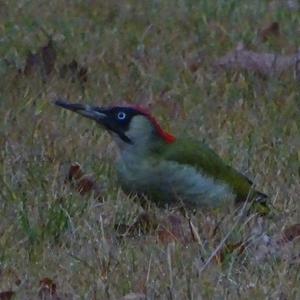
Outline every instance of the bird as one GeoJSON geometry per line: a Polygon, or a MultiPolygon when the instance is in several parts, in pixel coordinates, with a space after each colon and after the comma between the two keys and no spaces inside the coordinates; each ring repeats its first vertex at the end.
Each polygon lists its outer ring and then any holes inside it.
{"type": "Polygon", "coordinates": [[[139,106],[113,106],[101,107],[77,103],[70,103],[62,99],[56,99],[55,104],[60,107],[78,114],[96,122],[109,133],[119,149],[119,157],[115,166],[119,184],[125,193],[132,194],[146,198],[158,206],[171,207],[178,204],[191,208],[214,208],[232,205],[240,205],[246,202],[258,203],[263,215],[269,211],[266,204],[267,195],[255,189],[252,181],[229,165],[207,145],[192,137],[187,135],[180,137],[176,137],[163,129],[155,118],[147,109],[139,106]]]}

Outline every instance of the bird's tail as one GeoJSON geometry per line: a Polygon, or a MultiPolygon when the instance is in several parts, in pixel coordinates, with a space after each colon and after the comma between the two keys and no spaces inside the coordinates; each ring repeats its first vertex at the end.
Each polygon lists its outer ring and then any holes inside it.
{"type": "Polygon", "coordinates": [[[265,216],[269,214],[270,212],[270,207],[268,204],[268,196],[265,194],[261,192],[257,191],[256,190],[253,198],[253,202],[250,209],[251,212],[257,213],[262,216],[265,216]]]}

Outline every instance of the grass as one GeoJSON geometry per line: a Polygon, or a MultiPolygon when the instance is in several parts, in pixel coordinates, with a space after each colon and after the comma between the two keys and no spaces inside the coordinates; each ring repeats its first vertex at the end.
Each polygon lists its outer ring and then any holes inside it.
{"type": "MultiPolygon", "coordinates": [[[[211,263],[207,269],[200,273],[202,263],[199,246],[194,244],[184,247],[177,243],[162,245],[145,236],[117,241],[112,225],[117,222],[131,223],[142,209],[122,192],[117,184],[112,165],[115,158],[115,149],[108,136],[93,124],[54,107],[50,101],[56,94],[72,100],[101,105],[128,102],[148,105],[164,126],[174,132],[187,133],[206,141],[225,159],[255,181],[259,189],[267,193],[278,210],[276,222],[269,220],[267,232],[279,232],[282,227],[299,222],[299,171],[300,89],[292,74],[285,74],[280,78],[263,78],[254,74],[239,72],[216,72],[213,67],[214,60],[231,50],[238,42],[243,41],[250,50],[294,54],[299,46],[300,11],[289,10],[278,1],[195,1],[56,1],[12,1],[1,2],[0,75],[0,117],[2,124],[0,131],[0,174],[1,178],[0,203],[0,291],[14,289],[17,299],[33,299],[38,297],[39,281],[46,276],[54,280],[61,297],[76,299],[116,299],[131,292],[144,292],[149,299],[270,299],[279,298],[296,299],[300,297],[298,268],[287,261],[269,258],[260,263],[253,263],[249,257],[245,260],[232,256],[227,264],[220,265],[211,263]],[[92,197],[83,197],[63,184],[69,164],[74,161],[80,162],[84,169],[96,175],[98,181],[107,188],[102,203],[92,197]],[[45,79],[38,71],[26,77],[17,71],[24,69],[28,52],[35,52],[49,40],[45,32],[52,36],[57,54],[55,71],[45,79]],[[59,66],[74,60],[88,68],[88,80],[85,84],[59,76],[59,66]],[[257,31],[272,21],[279,21],[282,34],[278,41],[263,43],[258,39],[257,31]],[[200,63],[196,71],[192,71],[188,64],[199,57],[200,63]]],[[[204,217],[200,213],[194,218],[205,241],[204,217]]],[[[205,258],[209,256],[218,241],[211,240],[205,258]]],[[[155,213],[163,215],[168,213],[153,207],[155,213]]]]}

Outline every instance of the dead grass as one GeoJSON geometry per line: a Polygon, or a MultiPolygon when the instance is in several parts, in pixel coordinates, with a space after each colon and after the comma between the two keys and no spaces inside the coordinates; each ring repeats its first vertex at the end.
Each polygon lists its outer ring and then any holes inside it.
{"type": "MultiPolygon", "coordinates": [[[[0,95],[1,190],[0,195],[0,291],[15,290],[17,299],[38,299],[39,283],[42,278],[49,277],[57,284],[57,292],[61,299],[117,299],[131,292],[144,293],[150,299],[296,299],[300,297],[298,265],[271,255],[257,263],[248,251],[241,256],[232,255],[222,264],[211,263],[203,272],[202,265],[235,222],[228,217],[219,236],[209,238],[204,217],[200,212],[193,218],[204,245],[174,243],[162,244],[147,235],[119,240],[114,229],[114,223],[131,223],[141,211],[140,206],[124,195],[119,188],[112,167],[115,149],[109,138],[93,124],[57,109],[50,102],[54,95],[64,96],[73,101],[83,101],[100,105],[127,101],[149,106],[166,127],[175,132],[187,133],[207,142],[224,158],[255,181],[258,187],[269,195],[277,210],[275,219],[269,220],[265,229],[270,234],[276,234],[285,226],[299,222],[300,106],[299,84],[289,73],[277,78],[265,78],[248,72],[216,72],[212,66],[214,61],[225,54],[241,41],[250,49],[261,52],[296,53],[299,43],[300,12],[283,7],[280,1],[257,1],[241,4],[236,1],[215,2],[211,1],[111,1],[54,1],[50,2],[26,1],[1,2],[0,95]],[[79,161],[85,170],[96,175],[99,183],[105,187],[102,204],[93,197],[83,197],[63,184],[70,162],[79,161]],[[45,32],[53,38],[56,54],[55,68],[48,76],[39,67],[29,75],[22,74],[28,52],[36,52],[49,41],[45,32]],[[89,69],[87,83],[69,73],[62,79],[59,74],[60,67],[73,61],[89,69]],[[275,20],[281,25],[280,40],[262,42],[256,35],[259,30],[275,20]]],[[[162,216],[168,213],[153,207],[154,214],[162,216]]],[[[245,237],[248,229],[243,227],[237,235],[245,237]]],[[[218,219],[220,214],[212,212],[210,217],[218,219]]]]}

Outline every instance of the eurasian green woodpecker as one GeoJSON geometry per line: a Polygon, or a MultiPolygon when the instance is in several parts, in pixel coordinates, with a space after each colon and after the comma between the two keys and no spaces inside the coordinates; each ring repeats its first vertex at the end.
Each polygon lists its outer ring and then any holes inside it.
{"type": "Polygon", "coordinates": [[[58,99],[55,104],[66,109],[70,110],[95,121],[108,131],[119,148],[120,156],[116,166],[119,181],[122,188],[125,192],[145,196],[159,206],[164,205],[172,206],[176,203],[182,203],[188,207],[217,207],[223,204],[236,203],[241,203],[247,200],[260,203],[264,203],[266,195],[253,189],[253,183],[246,177],[228,165],[212,150],[207,146],[191,138],[178,138],[164,131],[156,120],[144,109],[137,107],[118,106],[104,108],[81,104],[72,104],[58,99]]]}

